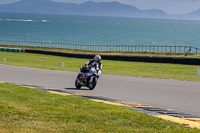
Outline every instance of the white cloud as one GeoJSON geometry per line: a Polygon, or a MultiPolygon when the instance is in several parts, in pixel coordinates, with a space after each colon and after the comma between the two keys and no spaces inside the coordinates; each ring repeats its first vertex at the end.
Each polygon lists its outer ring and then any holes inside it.
{"type": "Polygon", "coordinates": [[[19,1],[21,0],[0,0],[0,4],[8,4],[19,1]]]}

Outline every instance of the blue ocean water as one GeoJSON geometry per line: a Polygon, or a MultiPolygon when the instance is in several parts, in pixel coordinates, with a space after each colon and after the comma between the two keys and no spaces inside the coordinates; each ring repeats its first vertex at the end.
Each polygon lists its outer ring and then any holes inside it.
{"type": "Polygon", "coordinates": [[[187,46],[200,47],[200,21],[186,21],[164,20],[143,19],[125,18],[103,17],[81,16],[50,15],[33,14],[11,13],[0,13],[0,40],[26,41],[43,42],[53,42],[74,44],[95,45],[170,45],[187,46]]]}

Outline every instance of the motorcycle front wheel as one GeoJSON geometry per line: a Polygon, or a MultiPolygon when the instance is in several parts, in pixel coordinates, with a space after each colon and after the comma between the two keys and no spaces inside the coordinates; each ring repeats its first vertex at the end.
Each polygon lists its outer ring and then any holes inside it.
{"type": "Polygon", "coordinates": [[[91,83],[90,82],[88,86],[89,90],[93,90],[95,87],[97,83],[97,78],[95,77],[91,83]]]}

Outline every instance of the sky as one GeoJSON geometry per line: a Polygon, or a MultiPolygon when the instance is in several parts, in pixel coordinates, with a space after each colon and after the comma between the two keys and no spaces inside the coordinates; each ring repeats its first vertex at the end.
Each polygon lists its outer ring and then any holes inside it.
{"type": "MultiPolygon", "coordinates": [[[[168,14],[180,14],[189,13],[194,11],[200,9],[200,0],[50,0],[53,1],[59,2],[74,3],[79,3],[77,4],[83,3],[87,1],[102,2],[106,2],[117,1],[121,3],[122,4],[131,5],[136,7],[142,10],[153,9],[159,9],[164,11],[168,14]]],[[[0,4],[7,4],[19,1],[21,0],[0,0],[0,4]]]]}

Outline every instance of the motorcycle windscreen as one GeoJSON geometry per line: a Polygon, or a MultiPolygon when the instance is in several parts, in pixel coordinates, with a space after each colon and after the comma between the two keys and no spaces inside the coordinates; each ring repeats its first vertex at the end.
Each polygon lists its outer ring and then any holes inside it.
{"type": "Polygon", "coordinates": [[[85,79],[89,78],[92,74],[88,73],[84,73],[83,76],[84,80],[85,79]]]}

